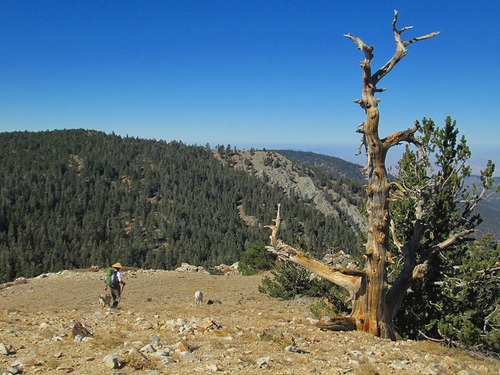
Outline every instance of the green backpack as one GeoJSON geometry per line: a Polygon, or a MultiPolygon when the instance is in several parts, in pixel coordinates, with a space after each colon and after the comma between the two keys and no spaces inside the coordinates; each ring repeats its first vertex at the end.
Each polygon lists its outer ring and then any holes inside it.
{"type": "Polygon", "coordinates": [[[107,285],[113,288],[117,288],[119,284],[120,283],[118,283],[117,272],[111,267],[107,269],[106,273],[106,277],[105,281],[106,285],[107,285]]]}

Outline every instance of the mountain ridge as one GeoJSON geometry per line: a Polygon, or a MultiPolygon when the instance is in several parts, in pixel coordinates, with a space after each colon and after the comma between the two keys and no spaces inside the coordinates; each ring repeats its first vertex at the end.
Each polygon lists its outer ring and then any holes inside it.
{"type": "Polygon", "coordinates": [[[358,226],[352,219],[355,215],[336,214],[331,195],[316,187],[319,174],[303,170],[297,178],[306,181],[311,197],[265,180],[277,172],[259,177],[233,167],[230,157],[238,157],[235,151],[223,149],[222,157],[216,158],[208,147],[188,146],[180,142],[153,141],[119,136],[90,130],[78,129],[57,131],[0,133],[0,173],[2,209],[0,213],[0,277],[0,281],[8,281],[20,276],[34,276],[45,272],[73,268],[84,268],[93,265],[103,266],[116,258],[132,267],[171,269],[184,262],[206,266],[236,262],[243,251],[258,242],[266,242],[270,232],[264,227],[271,223],[278,203],[282,204],[284,223],[282,234],[284,240],[292,243],[298,234],[319,257],[331,247],[340,247],[347,251],[360,251],[356,242],[358,226]],[[324,202],[321,211],[316,202],[324,202]],[[331,212],[324,211],[328,203],[331,212]],[[252,223],[243,219],[252,217],[252,223]]]}

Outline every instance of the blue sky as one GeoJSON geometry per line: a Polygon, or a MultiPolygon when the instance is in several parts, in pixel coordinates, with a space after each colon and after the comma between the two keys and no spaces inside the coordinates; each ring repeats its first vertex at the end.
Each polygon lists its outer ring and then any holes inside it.
{"type": "MultiPolygon", "coordinates": [[[[1,0],[0,8],[0,131],[67,129],[74,128],[93,129],[141,138],[176,140],[189,144],[231,145],[240,148],[286,148],[320,152],[364,164],[364,156],[354,157],[359,141],[356,126],[364,120],[364,112],[352,101],[361,96],[361,52],[343,34],[350,33],[375,46],[373,68],[378,70],[392,55],[395,49],[391,26],[394,8],[399,11],[399,27],[415,26],[402,35],[407,39],[434,31],[441,31],[438,37],[411,45],[408,54],[379,85],[388,89],[381,95],[381,136],[410,127],[415,119],[432,118],[440,126],[448,114],[457,120],[459,129],[467,138],[473,154],[472,166],[482,165],[491,158],[500,170],[499,111],[499,93],[500,29],[497,18],[500,13],[500,0],[450,1],[354,1],[202,0],[125,1],[103,0],[39,1],[1,0]]],[[[396,158],[399,152],[392,152],[390,159],[396,158]]]]}

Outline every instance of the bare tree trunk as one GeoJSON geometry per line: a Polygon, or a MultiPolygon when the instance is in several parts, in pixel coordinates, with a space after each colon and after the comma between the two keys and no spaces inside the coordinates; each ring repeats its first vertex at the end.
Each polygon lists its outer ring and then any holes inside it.
{"type": "Polygon", "coordinates": [[[405,267],[394,289],[388,295],[389,286],[387,282],[387,267],[391,260],[389,241],[390,220],[389,213],[389,193],[392,186],[387,177],[385,162],[388,149],[404,141],[420,146],[414,135],[418,128],[418,122],[413,128],[395,133],[384,139],[379,138],[379,115],[378,104],[379,100],[374,95],[385,90],[376,88],[378,83],[407,53],[406,47],[414,42],[434,37],[437,32],[406,41],[401,41],[401,34],[412,27],[407,27],[400,30],[396,28],[398,14],[396,10],[392,24],[396,45],[396,50],[392,58],[373,75],[371,69],[371,61],[373,57],[373,47],[367,45],[360,39],[348,34],[344,35],[353,41],[364,54],[365,58],[360,64],[363,72],[362,79],[362,98],[355,101],[365,110],[366,120],[359,125],[358,132],[362,134],[362,143],[360,147],[364,146],[367,154],[367,163],[365,170],[368,181],[366,188],[368,220],[368,229],[365,253],[366,263],[363,271],[355,271],[337,267],[331,268],[306,256],[302,252],[283,243],[276,236],[280,223],[279,207],[275,223],[272,227],[271,244],[268,249],[276,253],[281,257],[296,263],[346,289],[354,301],[351,317],[359,331],[364,331],[383,338],[397,339],[398,335],[393,324],[393,319],[400,305],[406,291],[415,277],[414,272],[415,263],[412,254],[414,247],[410,245],[406,249],[405,267]],[[394,297],[394,301],[387,297],[394,297]]]}

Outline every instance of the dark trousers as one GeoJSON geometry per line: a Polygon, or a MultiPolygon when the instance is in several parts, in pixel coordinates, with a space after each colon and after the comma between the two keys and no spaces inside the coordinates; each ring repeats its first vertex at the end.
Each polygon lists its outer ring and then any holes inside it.
{"type": "Polygon", "coordinates": [[[112,307],[114,308],[117,307],[119,302],[120,302],[121,296],[121,290],[119,286],[116,288],[110,287],[111,297],[112,297],[111,306],[112,307]]]}

